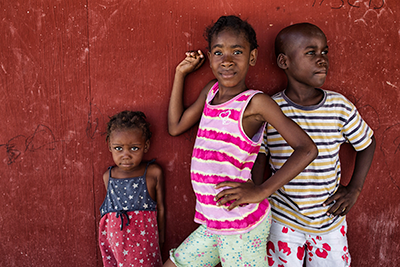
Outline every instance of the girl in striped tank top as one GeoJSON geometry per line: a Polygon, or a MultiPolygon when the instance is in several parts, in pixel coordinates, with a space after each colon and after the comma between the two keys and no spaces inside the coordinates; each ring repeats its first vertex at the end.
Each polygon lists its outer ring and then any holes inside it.
{"type": "Polygon", "coordinates": [[[257,44],[255,31],[248,23],[235,16],[223,16],[213,25],[207,28],[206,33],[209,49],[208,56],[212,71],[216,79],[206,85],[195,102],[185,109],[182,102],[185,75],[199,69],[206,58],[201,51],[186,53],[186,58],[177,66],[169,105],[168,118],[169,133],[174,136],[181,134],[200,121],[191,161],[191,181],[196,196],[195,221],[201,225],[176,250],[171,250],[170,258],[163,266],[214,266],[221,262],[222,266],[263,266],[267,265],[266,244],[270,223],[270,206],[266,198],[304,169],[317,155],[317,150],[314,144],[304,131],[284,115],[278,106],[271,98],[260,91],[250,90],[246,87],[245,80],[249,66],[254,66],[257,59],[257,44]],[[284,166],[272,178],[260,185],[254,184],[251,179],[251,171],[262,141],[262,133],[266,122],[273,124],[295,151],[284,166]]]}

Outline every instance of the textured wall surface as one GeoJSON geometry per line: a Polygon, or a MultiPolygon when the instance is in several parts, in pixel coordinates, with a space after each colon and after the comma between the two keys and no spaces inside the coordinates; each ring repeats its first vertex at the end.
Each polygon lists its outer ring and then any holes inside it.
{"type": "MultiPolygon", "coordinates": [[[[194,197],[189,178],[190,159],[196,128],[178,137],[170,137],[167,132],[167,109],[175,66],[183,59],[185,50],[201,49],[205,52],[204,28],[220,16],[234,14],[248,20],[256,30],[260,47],[257,65],[249,70],[247,85],[271,94],[285,88],[284,74],[276,66],[273,54],[273,40],[280,29],[293,23],[306,21],[319,25],[328,37],[330,64],[330,72],[323,88],[338,91],[355,103],[363,117],[375,131],[377,147],[373,164],[360,197],[348,216],[349,230],[349,244],[354,266],[399,266],[400,236],[399,224],[400,210],[400,90],[399,73],[400,63],[400,2],[396,0],[253,0],[246,1],[142,0],[0,0],[0,197],[0,266],[101,266],[101,258],[97,243],[99,214],[98,210],[105,196],[102,174],[112,162],[105,141],[104,129],[109,116],[126,109],[141,110],[148,116],[153,132],[152,145],[146,159],[155,158],[164,169],[166,184],[167,231],[163,254],[166,258],[169,249],[179,244],[197,226],[193,223],[194,197]]],[[[188,105],[196,98],[200,90],[213,77],[207,62],[196,73],[188,77],[185,101],[188,105]]],[[[353,165],[354,154],[351,148],[345,146],[342,152],[344,181],[349,179],[353,165]]]]}

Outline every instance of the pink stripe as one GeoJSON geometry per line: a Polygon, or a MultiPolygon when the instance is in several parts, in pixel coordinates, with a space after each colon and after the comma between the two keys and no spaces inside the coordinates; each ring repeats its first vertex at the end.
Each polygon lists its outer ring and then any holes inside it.
{"type": "Polygon", "coordinates": [[[202,149],[196,148],[193,149],[192,157],[199,159],[208,160],[212,160],[217,161],[223,163],[229,163],[234,166],[241,170],[247,168],[251,169],[254,163],[253,161],[246,162],[242,162],[232,157],[227,155],[227,154],[216,151],[206,151],[202,149]]]}
{"type": "MultiPolygon", "coordinates": [[[[203,195],[195,193],[197,199],[201,204],[208,205],[212,205],[216,206],[216,202],[217,203],[214,199],[214,196],[212,195],[203,195]]],[[[224,206],[228,207],[235,201],[231,201],[227,203],[224,206]]]]}
{"type": "Polygon", "coordinates": [[[208,108],[207,106],[204,108],[204,112],[203,112],[205,116],[212,117],[209,119],[214,119],[212,118],[218,119],[220,115],[221,116],[226,118],[229,113],[229,117],[231,120],[238,121],[239,121],[240,117],[240,111],[234,110],[236,109],[218,109],[208,108]]]}
{"type": "Polygon", "coordinates": [[[242,140],[241,138],[237,137],[233,137],[231,134],[227,133],[216,132],[215,130],[199,129],[197,134],[198,138],[205,138],[213,140],[223,141],[224,142],[233,144],[237,146],[242,150],[250,154],[258,154],[258,152],[260,148],[260,144],[251,144],[248,142],[242,140]]]}
{"type": "Polygon", "coordinates": [[[219,219],[215,220],[211,219],[208,219],[198,212],[197,211],[195,215],[195,219],[202,221],[207,223],[208,228],[214,229],[222,231],[227,230],[234,228],[236,232],[243,229],[247,229],[252,227],[262,220],[265,216],[269,210],[269,202],[265,200],[259,204],[257,210],[253,212],[246,217],[243,217],[239,219],[231,221],[226,220],[224,221],[219,221],[219,219]]]}
{"type": "Polygon", "coordinates": [[[243,95],[242,95],[236,100],[239,101],[243,101],[243,102],[247,101],[247,99],[252,95],[245,94],[243,95]]]}
{"type": "Polygon", "coordinates": [[[241,180],[246,181],[251,178],[251,169],[247,168],[241,171],[233,167],[228,169],[223,166],[224,165],[219,162],[215,161],[210,161],[204,162],[206,161],[195,159],[197,158],[192,158],[191,165],[192,163],[191,173],[201,173],[205,175],[209,175],[214,174],[218,176],[227,176],[231,178],[232,179],[243,179],[241,180]]]}
{"type": "Polygon", "coordinates": [[[191,177],[193,181],[197,182],[210,184],[215,185],[219,183],[227,181],[238,182],[243,182],[247,181],[247,179],[243,179],[237,178],[235,179],[228,176],[207,175],[205,175],[201,174],[193,172],[192,171],[191,177]]]}

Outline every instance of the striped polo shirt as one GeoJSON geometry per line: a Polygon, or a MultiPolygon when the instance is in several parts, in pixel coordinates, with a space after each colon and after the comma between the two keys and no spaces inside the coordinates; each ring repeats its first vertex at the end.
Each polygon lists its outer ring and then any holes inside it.
{"type": "Polygon", "coordinates": [[[218,82],[209,90],[201,119],[192,155],[191,172],[192,185],[196,196],[196,203],[195,222],[206,225],[209,232],[227,235],[245,233],[259,225],[266,217],[270,209],[267,198],[260,203],[243,205],[230,211],[226,210],[230,203],[223,206],[217,206],[214,198],[222,189],[215,189],[215,185],[224,181],[245,182],[251,178],[251,170],[260,148],[262,142],[264,125],[260,129],[256,135],[251,139],[244,133],[242,125],[243,114],[245,109],[253,96],[262,91],[246,90],[223,104],[215,105],[210,104],[218,91],[218,82]]]}
{"type": "MultiPolygon", "coordinates": [[[[297,123],[312,139],[318,147],[319,155],[305,170],[287,184],[271,195],[269,199],[273,213],[273,219],[290,227],[306,233],[315,234],[321,234],[329,232],[339,227],[346,217],[339,216],[330,218],[326,213],[332,205],[325,207],[321,206],[327,198],[333,195],[339,187],[341,175],[341,168],[339,158],[339,150],[342,143],[349,142],[356,151],[361,151],[370,145],[373,132],[369,126],[364,122],[354,105],[342,95],[333,91],[322,90],[324,94],[323,100],[318,105],[312,106],[301,106],[293,102],[282,92],[278,93],[272,97],[280,107],[285,115],[297,123]]],[[[264,135],[264,144],[259,152],[270,153],[269,163],[273,173],[280,169],[292,153],[292,149],[274,127],[267,125],[264,135]]]]}

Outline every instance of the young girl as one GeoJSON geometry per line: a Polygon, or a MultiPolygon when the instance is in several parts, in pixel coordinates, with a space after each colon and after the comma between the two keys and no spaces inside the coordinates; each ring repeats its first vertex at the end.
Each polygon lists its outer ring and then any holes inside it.
{"type": "Polygon", "coordinates": [[[163,243],[164,235],[163,175],[161,167],[152,161],[148,162],[142,161],[144,154],[149,150],[151,133],[145,115],[141,112],[124,111],[111,117],[107,127],[107,135],[106,139],[115,164],[104,173],[103,178],[107,192],[106,197],[100,209],[102,217],[100,221],[99,234],[99,243],[104,266],[161,266],[162,262],[159,243],[163,243]]]}
{"type": "Polygon", "coordinates": [[[201,119],[192,155],[191,170],[192,185],[196,196],[196,205],[195,222],[202,225],[181,244],[178,249],[171,251],[170,258],[163,266],[216,266],[220,261],[223,266],[267,266],[266,242],[270,225],[270,207],[266,198],[304,169],[317,155],[317,149],[311,139],[292,121],[285,116],[277,105],[271,98],[259,91],[246,89],[245,79],[249,66],[254,66],[257,58],[257,46],[256,35],[252,27],[246,22],[235,16],[224,16],[205,31],[209,46],[208,56],[212,71],[216,78],[205,86],[198,98],[190,107],[184,109],[182,99],[185,76],[200,67],[204,60],[202,52],[186,52],[186,58],[177,66],[169,105],[168,122],[170,135],[178,135],[186,131],[201,119]],[[290,158],[275,175],[258,187],[251,180],[251,171],[262,141],[262,133],[266,122],[273,124],[295,151],[290,158]]]}

